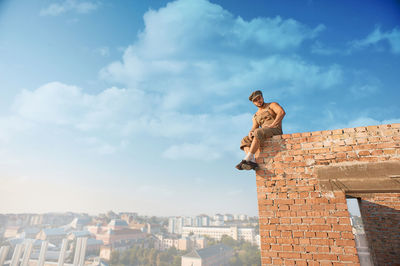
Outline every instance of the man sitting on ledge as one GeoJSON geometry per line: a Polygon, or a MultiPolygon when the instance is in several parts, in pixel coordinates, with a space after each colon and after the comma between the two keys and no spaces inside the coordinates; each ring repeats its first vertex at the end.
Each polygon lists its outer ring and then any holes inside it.
{"type": "Polygon", "coordinates": [[[262,141],[274,135],[278,135],[282,134],[282,121],[286,113],[282,107],[277,102],[265,103],[265,102],[261,91],[257,90],[250,95],[249,100],[253,102],[254,105],[258,107],[258,111],[254,115],[252,121],[253,121],[253,125],[248,135],[242,139],[240,149],[244,150],[246,157],[235,167],[239,170],[258,170],[258,165],[255,160],[255,153],[259,148],[262,141]]]}

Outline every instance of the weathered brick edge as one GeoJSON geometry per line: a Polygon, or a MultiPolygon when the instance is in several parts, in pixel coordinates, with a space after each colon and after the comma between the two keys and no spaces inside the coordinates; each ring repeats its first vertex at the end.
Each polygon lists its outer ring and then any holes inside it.
{"type": "MultiPolygon", "coordinates": [[[[261,242],[261,257],[263,265],[359,265],[358,258],[344,192],[324,192],[320,190],[315,170],[318,166],[358,162],[377,162],[391,160],[400,160],[400,124],[383,125],[280,135],[267,140],[262,145],[257,160],[261,168],[256,174],[261,242]]],[[[400,211],[400,193],[381,193],[377,196],[370,195],[368,201],[380,201],[378,203],[400,211]]]]}

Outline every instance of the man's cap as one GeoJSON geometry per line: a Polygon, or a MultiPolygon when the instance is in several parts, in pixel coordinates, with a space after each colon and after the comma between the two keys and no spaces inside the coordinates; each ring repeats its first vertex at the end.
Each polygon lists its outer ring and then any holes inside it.
{"type": "Polygon", "coordinates": [[[249,95],[249,100],[252,101],[257,97],[260,96],[262,96],[262,92],[259,90],[255,90],[257,91],[252,92],[250,96],[249,95]]]}

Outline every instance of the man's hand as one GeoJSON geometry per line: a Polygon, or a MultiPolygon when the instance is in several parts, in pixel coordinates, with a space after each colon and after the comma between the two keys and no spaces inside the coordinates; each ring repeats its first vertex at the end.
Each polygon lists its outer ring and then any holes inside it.
{"type": "Polygon", "coordinates": [[[254,137],[254,132],[252,131],[250,131],[248,135],[250,139],[253,137],[254,137]]]}

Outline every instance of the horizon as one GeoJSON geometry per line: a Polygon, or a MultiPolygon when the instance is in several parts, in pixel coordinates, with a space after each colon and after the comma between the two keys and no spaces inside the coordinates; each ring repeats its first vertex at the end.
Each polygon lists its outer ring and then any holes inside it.
{"type": "Polygon", "coordinates": [[[250,92],[261,89],[267,102],[277,101],[287,111],[282,126],[285,134],[384,124],[400,123],[400,98],[398,70],[400,66],[400,4],[394,0],[382,2],[378,0],[337,2],[254,0],[251,5],[241,1],[213,0],[181,0],[171,1],[153,0],[136,2],[83,0],[37,1],[0,1],[0,83],[4,86],[0,93],[0,203],[0,213],[46,213],[53,212],[98,213],[128,210],[150,216],[191,216],[201,213],[231,213],[258,216],[255,173],[235,170],[235,165],[245,156],[239,149],[240,140],[251,129],[251,118],[256,109],[248,99],[250,92]]]}

